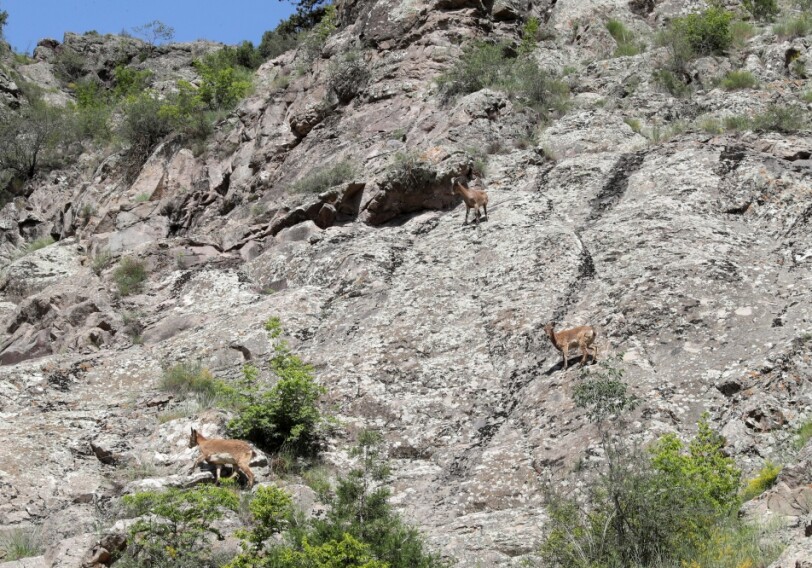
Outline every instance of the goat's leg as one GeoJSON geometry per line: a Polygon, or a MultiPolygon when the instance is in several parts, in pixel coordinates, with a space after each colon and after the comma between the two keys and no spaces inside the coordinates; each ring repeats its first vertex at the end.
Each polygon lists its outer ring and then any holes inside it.
{"type": "Polygon", "coordinates": [[[595,363],[597,362],[598,350],[597,344],[593,344],[592,349],[593,347],[593,363],[595,363]]]}
{"type": "Polygon", "coordinates": [[[481,216],[479,207],[478,206],[474,208],[475,212],[475,215],[477,227],[479,226],[480,220],[480,216],[481,216]]]}
{"type": "Polygon", "coordinates": [[[483,205],[484,213],[485,217],[489,219],[487,211],[487,204],[485,204],[483,205]]]}
{"type": "Polygon", "coordinates": [[[579,344],[582,354],[580,366],[583,367],[589,354],[589,349],[585,341],[581,341],[579,344]]]}
{"type": "Polygon", "coordinates": [[[215,467],[215,484],[219,486],[220,484],[220,477],[222,465],[220,464],[216,464],[215,467]]]}
{"type": "Polygon", "coordinates": [[[246,475],[247,481],[247,485],[249,489],[253,486],[255,477],[247,462],[239,462],[236,467],[246,475]]]}
{"type": "Polygon", "coordinates": [[[465,219],[463,225],[467,225],[468,214],[469,214],[470,209],[471,208],[466,206],[466,212],[465,219]]]}
{"type": "Polygon", "coordinates": [[[204,455],[201,455],[195,462],[191,468],[189,472],[190,474],[194,472],[197,467],[204,461],[205,457],[204,455]]]}
{"type": "Polygon", "coordinates": [[[568,367],[568,347],[565,347],[562,351],[562,352],[564,359],[564,369],[565,371],[568,367]]]}

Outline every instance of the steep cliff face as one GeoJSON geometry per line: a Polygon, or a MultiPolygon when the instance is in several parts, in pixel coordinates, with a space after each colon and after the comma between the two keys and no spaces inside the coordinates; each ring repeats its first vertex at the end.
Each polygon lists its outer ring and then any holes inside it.
{"type": "MultiPolygon", "coordinates": [[[[372,0],[338,3],[339,26],[309,63],[292,51],[264,64],[256,73],[254,92],[220,123],[206,149],[198,154],[171,137],[156,148],[133,182],[124,176],[120,153],[83,155],[77,164],[39,177],[0,212],[6,262],[0,287],[0,412],[0,509],[5,527],[45,523],[49,565],[79,565],[94,539],[95,510],[121,490],[123,470],[147,462],[164,484],[188,483],[180,474],[192,461],[184,439],[190,424],[223,424],[217,413],[185,416],[159,424],[158,414],[179,406],[156,389],[162,365],[197,359],[223,378],[235,378],[245,361],[266,362],[271,352],[261,323],[279,315],[297,352],[312,363],[342,426],[323,458],[338,471],[347,466],[347,438],[365,426],[383,432],[394,467],[393,500],[433,547],[465,566],[519,566],[536,552],[545,527],[543,482],[578,485],[579,469],[600,463],[595,432],[571,398],[580,371],[566,369],[541,328],[547,321],[597,327],[601,359],[614,357],[642,402],[634,429],[646,441],[666,432],[691,433],[703,411],[727,438],[729,452],[749,474],[769,459],[789,464],[781,479],[787,492],[810,483],[807,454],[788,451],[794,429],[810,418],[812,334],[810,204],[812,137],[807,133],[705,133],[700,120],[761,112],[771,103],[803,108],[799,98],[809,84],[792,78],[785,54],[811,59],[807,38],[781,41],[766,29],[728,57],[706,57],[691,64],[695,96],[676,99],[655,83],[651,75],[667,52],[653,45],[638,55],[605,59],[616,46],[603,23],[620,18],[644,37],[693,3],[670,1],[513,2],[372,0]],[[572,94],[570,109],[541,128],[541,115],[500,90],[485,89],[443,103],[435,79],[461,56],[466,41],[486,37],[518,43],[523,22],[533,15],[548,32],[532,52],[540,66],[565,75],[572,94]],[[487,157],[488,221],[464,227],[465,206],[451,193],[449,181],[487,157]],[[119,297],[112,281],[113,261],[129,255],[145,261],[150,275],[141,294],[119,297]],[[762,88],[731,92],[712,87],[715,79],[738,66],[753,72],[762,88]],[[320,173],[345,161],[350,174],[319,193],[301,191],[320,173]],[[362,62],[364,80],[342,87],[337,70],[350,51],[362,62]],[[58,242],[14,260],[10,253],[24,241],[48,234],[58,242]],[[142,342],[132,342],[134,317],[142,342]],[[92,261],[109,253],[109,267],[92,261]]],[[[166,81],[197,78],[190,62],[213,45],[169,47],[140,63],[166,81]]],[[[67,36],[65,42],[98,58],[94,73],[110,68],[111,40],[67,36]]],[[[19,73],[33,81],[49,74],[49,43],[19,73]]],[[[275,478],[268,468],[259,467],[260,481],[275,478]]]]}

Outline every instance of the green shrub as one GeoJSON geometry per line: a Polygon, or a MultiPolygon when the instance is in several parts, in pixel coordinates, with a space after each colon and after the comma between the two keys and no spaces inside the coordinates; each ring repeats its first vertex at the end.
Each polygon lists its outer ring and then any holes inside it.
{"type": "Polygon", "coordinates": [[[91,266],[92,271],[98,276],[111,264],[112,256],[109,249],[103,249],[99,251],[92,257],[91,266]]]}
{"type": "Polygon", "coordinates": [[[802,130],[808,125],[808,118],[803,110],[795,107],[776,104],[771,104],[764,112],[753,117],[751,122],[754,130],[761,131],[772,131],[784,133],[794,133],[802,130]]]}
{"type": "Polygon", "coordinates": [[[809,440],[812,439],[812,421],[807,421],[797,429],[793,442],[793,446],[796,451],[799,451],[804,448],[809,440]]]}
{"type": "Polygon", "coordinates": [[[750,129],[752,126],[751,120],[748,117],[739,115],[732,115],[724,118],[724,126],[726,130],[742,131],[750,129]]]}
{"type": "Polygon", "coordinates": [[[64,109],[52,107],[39,100],[35,100],[22,111],[8,115],[0,123],[0,170],[9,170],[20,180],[31,179],[40,169],[58,165],[60,159],[65,153],[69,144],[65,134],[67,117],[64,109]]]}
{"type": "Polygon", "coordinates": [[[741,497],[743,501],[747,501],[756,497],[775,485],[778,476],[783,467],[770,461],[767,461],[755,478],[748,481],[742,493],[741,497]]]}
{"type": "Polygon", "coordinates": [[[712,6],[699,13],[691,14],[681,18],[677,18],[671,22],[671,26],[687,39],[688,43],[695,53],[702,55],[722,54],[732,45],[732,37],[730,29],[730,24],[732,20],[732,14],[717,6],[712,6]]]}
{"type": "Polygon", "coordinates": [[[634,118],[628,118],[628,117],[623,120],[635,133],[641,133],[641,124],[639,120],[634,118]]]}
{"type": "Polygon", "coordinates": [[[84,57],[75,51],[63,45],[53,60],[54,72],[60,79],[66,82],[74,82],[81,78],[87,71],[86,67],[87,63],[84,57]]]}
{"type": "MultiPolygon", "coordinates": [[[[418,189],[433,182],[436,178],[436,173],[434,167],[429,163],[423,160],[417,152],[411,151],[405,152],[397,152],[393,155],[391,163],[387,171],[387,180],[394,185],[402,187],[406,189],[418,189]]],[[[482,152],[483,160],[487,157],[483,147],[482,152]]]]}
{"type": "Polygon", "coordinates": [[[141,336],[145,327],[143,322],[144,314],[138,310],[127,310],[122,313],[122,319],[124,326],[124,330],[134,344],[141,344],[143,340],[141,336]]]}
{"type": "Polygon", "coordinates": [[[332,187],[342,184],[351,180],[355,174],[356,170],[355,166],[348,160],[340,160],[334,165],[310,173],[303,178],[296,182],[291,187],[291,191],[298,193],[321,193],[332,187]]]}
{"type": "Polygon", "coordinates": [[[201,77],[199,92],[200,100],[213,110],[222,109],[231,109],[243,98],[249,93],[252,87],[252,75],[248,69],[238,65],[238,51],[228,46],[219,51],[207,55],[202,59],[197,61],[193,64],[201,77]]]}
{"type": "Polygon", "coordinates": [[[149,87],[153,74],[148,70],[139,70],[129,67],[118,65],[114,71],[114,81],[113,94],[116,99],[121,99],[129,97],[137,96],[149,87]]]}
{"type": "Polygon", "coordinates": [[[751,15],[754,19],[770,21],[778,14],[780,10],[776,0],[742,0],[742,5],[751,15]]]}
{"type": "Polygon", "coordinates": [[[327,39],[337,28],[338,21],[336,10],[334,5],[326,6],[319,22],[306,33],[302,41],[300,51],[302,61],[299,62],[302,69],[319,56],[324,45],[327,39]]]}
{"type": "Polygon", "coordinates": [[[121,295],[126,296],[140,291],[147,276],[146,267],[143,262],[131,257],[125,257],[120,261],[118,266],[113,273],[113,278],[121,295]]]}
{"type": "Polygon", "coordinates": [[[504,84],[510,76],[510,59],[505,56],[505,46],[500,44],[476,43],[466,49],[463,54],[450,69],[438,78],[438,84],[442,95],[447,100],[458,95],[463,95],[476,92],[484,88],[504,84]]]}
{"type": "Polygon", "coordinates": [[[144,92],[136,96],[131,96],[126,99],[123,108],[123,118],[120,128],[120,132],[125,141],[130,144],[130,157],[134,168],[139,168],[146,160],[153,148],[167,135],[171,132],[172,126],[162,113],[163,102],[153,93],[144,92]]]}
{"type": "Polygon", "coordinates": [[[679,98],[684,98],[691,94],[691,87],[684,82],[673,72],[667,69],[658,69],[653,72],[653,77],[656,82],[672,95],[679,98]]]}
{"type": "Polygon", "coordinates": [[[806,36],[812,33],[812,14],[804,12],[796,16],[786,16],[773,26],[773,33],[782,39],[793,39],[806,36]]]}
{"type": "Polygon", "coordinates": [[[719,120],[713,117],[705,117],[699,121],[699,126],[701,130],[709,134],[717,135],[722,133],[723,131],[722,125],[719,120]]]}
{"type": "Polygon", "coordinates": [[[164,391],[183,397],[193,394],[213,395],[218,392],[218,385],[216,380],[208,369],[203,367],[198,363],[179,363],[165,369],[161,380],[159,384],[159,388],[164,391]]]}
{"type": "Polygon", "coordinates": [[[25,558],[39,556],[45,553],[45,549],[41,533],[38,528],[19,528],[5,531],[0,534],[0,558],[5,562],[10,562],[25,558]]]}
{"type": "Polygon", "coordinates": [[[612,19],[606,23],[606,28],[610,34],[616,41],[617,47],[614,53],[614,57],[630,56],[637,55],[643,51],[643,46],[635,42],[635,38],[632,32],[626,28],[624,24],[618,20],[612,19]]]}
{"type": "Polygon", "coordinates": [[[736,20],[730,23],[730,28],[732,39],[732,45],[738,49],[743,49],[746,45],[747,40],[754,36],[756,32],[756,28],[748,22],[740,20],[736,20]]]}
{"type": "Polygon", "coordinates": [[[331,62],[328,72],[327,85],[336,95],[341,103],[347,104],[365,87],[369,77],[368,65],[363,60],[360,53],[354,50],[350,50],[331,62]]]}
{"type": "Polygon", "coordinates": [[[757,81],[755,77],[751,72],[744,70],[735,70],[727,73],[721,82],[722,89],[729,90],[749,89],[757,87],[757,81]]]}
{"type": "Polygon", "coordinates": [[[286,52],[297,47],[300,41],[299,35],[280,31],[278,27],[277,29],[264,32],[257,50],[263,61],[273,59],[286,52]]]}
{"type": "Polygon", "coordinates": [[[526,55],[532,53],[535,49],[537,45],[540,33],[541,23],[539,19],[535,17],[530,17],[525,23],[522,30],[521,41],[519,48],[519,55],[526,55]]]}
{"type": "Polygon", "coordinates": [[[250,556],[261,552],[265,543],[275,535],[281,533],[290,524],[294,515],[293,502],[290,494],[283,490],[272,486],[258,487],[248,506],[254,526],[249,530],[241,530],[237,534],[248,546],[249,553],[243,556],[250,556]]]}
{"type": "Polygon", "coordinates": [[[203,486],[185,490],[171,488],[163,492],[151,491],[125,495],[122,500],[130,515],[141,517],[130,527],[128,545],[123,558],[115,564],[123,566],[145,566],[190,568],[199,566],[214,568],[218,565],[213,562],[210,541],[212,536],[222,540],[223,536],[215,527],[214,522],[223,517],[226,510],[237,511],[239,507],[239,499],[233,490],[222,487],[203,486]]]}
{"type": "Polygon", "coordinates": [[[237,396],[245,401],[240,406],[236,417],[228,423],[228,431],[230,436],[250,440],[271,451],[282,450],[297,455],[312,455],[320,445],[325,421],[317,405],[318,400],[326,391],[324,387],[316,383],[313,368],[290,351],[285,341],[278,340],[274,348],[274,356],[269,363],[278,380],[267,392],[260,392],[255,386],[255,376],[247,374],[237,396]]]}
{"type": "Polygon", "coordinates": [[[36,239],[27,245],[26,252],[33,252],[54,244],[55,242],[54,238],[47,234],[46,236],[36,239]]]}

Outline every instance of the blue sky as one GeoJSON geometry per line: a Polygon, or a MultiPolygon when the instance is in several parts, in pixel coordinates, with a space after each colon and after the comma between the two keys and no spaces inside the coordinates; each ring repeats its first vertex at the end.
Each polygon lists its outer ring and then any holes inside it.
{"type": "Polygon", "coordinates": [[[40,38],[51,37],[61,41],[65,30],[80,33],[93,30],[103,33],[118,33],[154,20],[159,20],[175,28],[175,41],[191,41],[197,39],[207,39],[233,44],[248,40],[258,43],[264,31],[275,27],[279,21],[293,13],[295,9],[288,1],[270,0],[0,0],[0,8],[10,13],[5,32],[6,39],[17,51],[30,53],[40,38]]]}

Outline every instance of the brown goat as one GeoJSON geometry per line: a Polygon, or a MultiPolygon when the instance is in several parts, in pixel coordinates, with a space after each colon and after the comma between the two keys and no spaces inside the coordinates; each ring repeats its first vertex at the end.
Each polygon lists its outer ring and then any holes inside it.
{"type": "Polygon", "coordinates": [[[479,178],[475,178],[474,183],[470,186],[467,178],[462,176],[452,178],[451,183],[452,194],[457,194],[461,195],[466,206],[466,216],[463,224],[466,226],[469,212],[473,208],[475,211],[475,217],[478,225],[480,221],[480,208],[484,211],[485,217],[488,217],[487,208],[488,200],[488,196],[484,189],[484,185],[479,178]],[[473,184],[479,185],[483,189],[474,189],[473,184]]]}
{"type": "Polygon", "coordinates": [[[247,478],[249,488],[253,486],[255,476],[249,467],[250,460],[257,454],[252,447],[246,441],[231,439],[208,439],[192,427],[189,445],[190,449],[196,446],[200,448],[201,454],[190,470],[192,472],[204,461],[215,466],[216,470],[216,483],[219,484],[221,469],[223,465],[230,465],[235,468],[232,478],[241,470],[247,478]]]}
{"type": "Polygon", "coordinates": [[[562,353],[564,362],[564,369],[566,370],[568,366],[568,353],[570,348],[580,348],[582,353],[581,366],[585,364],[587,357],[591,354],[594,362],[597,361],[597,346],[593,345],[597,334],[594,328],[588,325],[573,328],[556,332],[554,330],[556,324],[553,321],[544,326],[544,330],[548,336],[554,347],[562,353]],[[591,345],[592,353],[590,353],[590,347],[591,345]]]}

